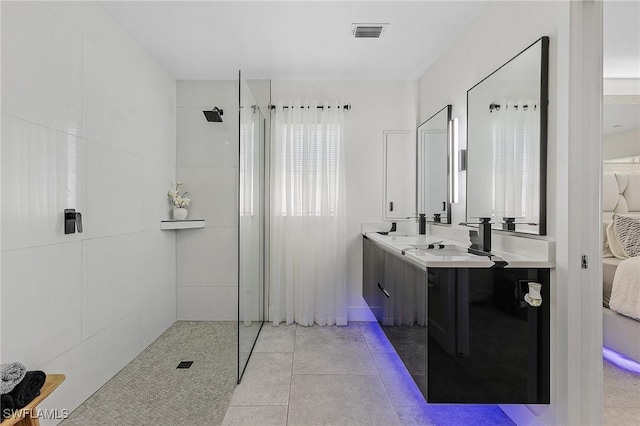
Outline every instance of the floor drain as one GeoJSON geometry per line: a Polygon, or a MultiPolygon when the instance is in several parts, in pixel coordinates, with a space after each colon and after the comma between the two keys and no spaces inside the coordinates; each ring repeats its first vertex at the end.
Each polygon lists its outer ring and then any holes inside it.
{"type": "Polygon", "coordinates": [[[193,361],[181,361],[176,368],[179,369],[189,369],[193,363],[193,361]]]}

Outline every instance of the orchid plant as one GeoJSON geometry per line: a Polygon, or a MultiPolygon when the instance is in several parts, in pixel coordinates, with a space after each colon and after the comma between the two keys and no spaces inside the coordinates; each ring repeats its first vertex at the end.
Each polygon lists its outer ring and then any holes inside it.
{"type": "Polygon", "coordinates": [[[181,193],[179,192],[179,188],[184,184],[177,180],[176,185],[174,190],[169,190],[167,194],[168,194],[169,201],[174,207],[179,208],[185,208],[190,206],[190,198],[185,196],[189,193],[185,191],[185,192],[181,193]]]}

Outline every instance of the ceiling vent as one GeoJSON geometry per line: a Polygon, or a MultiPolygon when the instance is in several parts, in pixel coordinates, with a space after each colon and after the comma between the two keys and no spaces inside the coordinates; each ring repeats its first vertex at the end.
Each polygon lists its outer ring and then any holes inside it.
{"type": "Polygon", "coordinates": [[[381,34],[385,33],[386,27],[390,24],[386,23],[354,23],[351,27],[351,36],[355,38],[380,38],[381,34]]]}

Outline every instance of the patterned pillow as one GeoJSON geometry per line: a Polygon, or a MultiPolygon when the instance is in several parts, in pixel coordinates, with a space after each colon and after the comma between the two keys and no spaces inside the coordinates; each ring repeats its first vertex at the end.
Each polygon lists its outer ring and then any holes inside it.
{"type": "Polygon", "coordinates": [[[614,214],[613,220],[614,226],[613,225],[614,234],[625,255],[628,257],[640,256],[640,216],[630,216],[614,214]]]}

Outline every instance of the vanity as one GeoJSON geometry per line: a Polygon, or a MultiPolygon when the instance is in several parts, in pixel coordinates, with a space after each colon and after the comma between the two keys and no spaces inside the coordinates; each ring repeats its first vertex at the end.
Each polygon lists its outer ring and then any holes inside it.
{"type": "Polygon", "coordinates": [[[466,150],[459,151],[457,146],[457,119],[452,119],[453,105],[446,105],[416,128],[416,212],[405,219],[420,219],[419,235],[405,235],[394,232],[363,232],[363,297],[427,401],[433,403],[516,404],[550,404],[550,294],[552,258],[535,250],[523,250],[531,245],[553,243],[540,236],[535,239],[518,237],[513,234],[546,235],[546,190],[548,71],[549,37],[541,37],[467,91],[466,116],[466,150]],[[466,172],[465,216],[453,221],[454,214],[460,216],[460,209],[451,206],[459,201],[457,179],[460,172],[466,172]],[[500,234],[497,246],[492,248],[492,233],[500,234]],[[430,222],[430,235],[426,235],[424,221],[430,222]]]}
{"type": "Polygon", "coordinates": [[[431,403],[527,403],[548,404],[550,400],[550,313],[549,294],[550,272],[554,262],[495,252],[500,258],[469,254],[460,242],[443,240],[430,246],[438,238],[422,235],[408,236],[381,235],[377,233],[365,233],[363,237],[363,296],[388,339],[392,344],[427,401],[431,403]],[[542,283],[542,304],[536,308],[523,300],[530,282],[542,283]]]}

